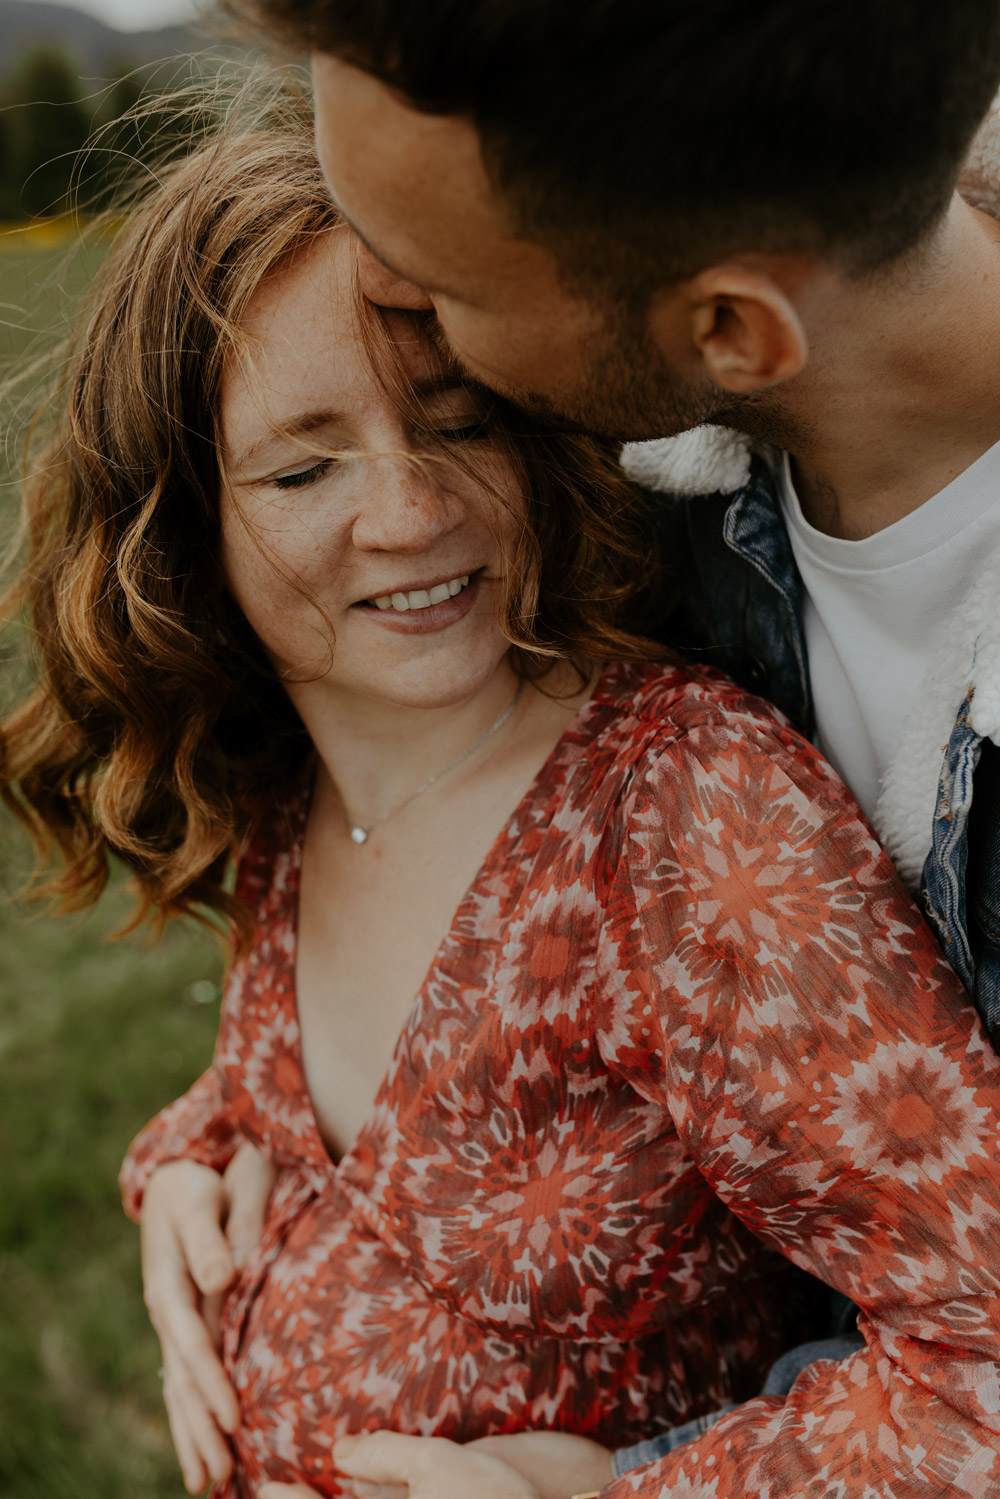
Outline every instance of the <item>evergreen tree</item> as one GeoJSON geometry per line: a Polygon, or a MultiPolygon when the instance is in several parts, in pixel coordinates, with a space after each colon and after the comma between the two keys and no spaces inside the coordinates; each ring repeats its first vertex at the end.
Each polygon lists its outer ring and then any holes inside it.
{"type": "Polygon", "coordinates": [[[128,202],[132,188],[149,172],[157,170],[201,140],[211,125],[209,106],[194,92],[173,80],[165,87],[150,79],[149,70],[136,69],[124,61],[106,87],[86,96],[75,64],[56,48],[45,46],[26,51],[0,86],[0,224],[76,210],[85,214],[128,202]]]}
{"type": "Polygon", "coordinates": [[[77,200],[83,210],[107,207],[126,202],[134,185],[143,183],[146,173],[160,169],[203,137],[209,123],[206,106],[177,88],[162,90],[134,69],[120,72],[103,96],[93,117],[93,131],[81,164],[77,200]]]}
{"type": "Polygon", "coordinates": [[[0,140],[2,183],[0,190],[4,217],[12,219],[63,212],[70,207],[70,189],[77,156],[90,131],[90,112],[82,99],[79,75],[72,62],[56,48],[40,47],[26,51],[0,90],[3,136],[0,140]]]}

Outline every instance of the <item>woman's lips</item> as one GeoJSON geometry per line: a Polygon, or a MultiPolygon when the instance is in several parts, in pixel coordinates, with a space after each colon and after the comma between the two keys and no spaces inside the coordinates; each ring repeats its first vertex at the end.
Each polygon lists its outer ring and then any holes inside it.
{"type": "Polygon", "coordinates": [[[470,577],[470,582],[456,595],[436,604],[417,609],[409,609],[401,612],[394,609],[381,609],[365,601],[352,606],[352,610],[361,614],[373,622],[397,633],[429,633],[446,628],[456,623],[469,613],[479,595],[481,572],[470,577]]]}
{"type": "Polygon", "coordinates": [[[447,601],[449,597],[457,596],[469,583],[472,572],[409,589],[396,591],[376,596],[369,595],[366,602],[373,603],[381,610],[392,608],[400,612],[405,612],[409,609],[421,609],[447,601]]]}

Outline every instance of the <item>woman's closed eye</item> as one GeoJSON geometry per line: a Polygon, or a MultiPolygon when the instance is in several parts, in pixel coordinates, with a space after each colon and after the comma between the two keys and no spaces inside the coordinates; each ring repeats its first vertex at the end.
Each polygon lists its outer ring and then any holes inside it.
{"type": "MultiPolygon", "coordinates": [[[[274,475],[266,481],[271,486],[285,491],[308,487],[320,481],[329,471],[335,461],[331,456],[310,460],[296,467],[274,475]]],[[[486,439],[490,434],[488,418],[484,417],[453,419],[449,422],[443,421],[434,427],[435,434],[444,441],[465,444],[486,439]]]]}
{"type": "Polygon", "coordinates": [[[273,476],[268,482],[278,489],[285,490],[307,487],[325,476],[334,460],[330,458],[324,458],[311,462],[307,465],[273,476]]]}

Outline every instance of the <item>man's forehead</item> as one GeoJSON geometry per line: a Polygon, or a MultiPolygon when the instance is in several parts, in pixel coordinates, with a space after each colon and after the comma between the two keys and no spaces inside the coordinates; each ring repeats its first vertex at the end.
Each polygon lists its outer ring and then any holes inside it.
{"type": "Polygon", "coordinates": [[[478,136],[472,124],[462,118],[430,115],[414,109],[381,81],[333,57],[318,55],[314,60],[318,150],[334,196],[350,222],[374,254],[391,268],[426,286],[435,275],[471,281],[488,266],[494,276],[496,248],[511,236],[502,201],[492,188],[483,163],[478,136]]]}

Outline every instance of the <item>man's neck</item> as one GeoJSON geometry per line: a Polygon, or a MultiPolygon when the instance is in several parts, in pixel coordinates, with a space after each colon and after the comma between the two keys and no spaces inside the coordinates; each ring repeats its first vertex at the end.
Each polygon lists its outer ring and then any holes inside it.
{"type": "Polygon", "coordinates": [[[806,517],[818,530],[847,539],[862,539],[886,528],[922,506],[1000,439],[1000,225],[956,199],[930,255],[908,279],[903,273],[858,283],[818,282],[810,319],[816,331],[806,372],[776,392],[774,407],[762,401],[757,421],[739,423],[791,452],[797,491],[806,517]]]}

